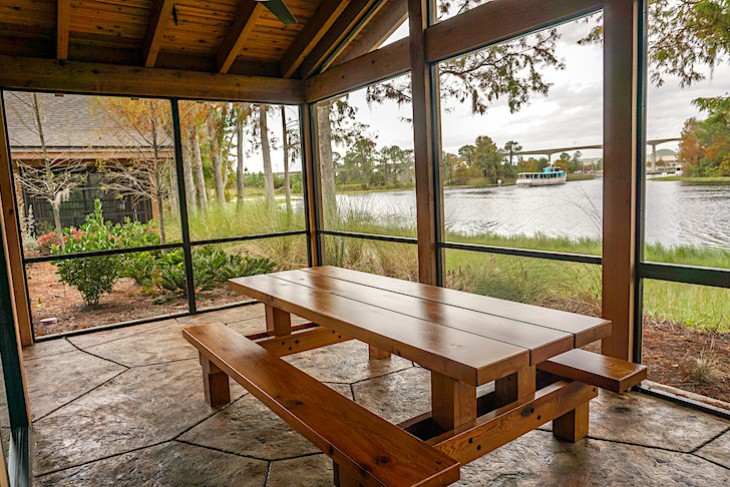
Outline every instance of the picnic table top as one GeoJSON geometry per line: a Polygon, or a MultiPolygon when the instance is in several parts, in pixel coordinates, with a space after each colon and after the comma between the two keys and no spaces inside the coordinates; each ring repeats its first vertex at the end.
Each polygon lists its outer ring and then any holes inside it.
{"type": "Polygon", "coordinates": [[[480,385],[505,376],[521,368],[542,363],[552,357],[608,336],[612,325],[607,320],[488,297],[329,266],[236,278],[229,281],[231,287],[268,305],[299,316],[415,362],[427,368],[472,385],[480,385]]]}

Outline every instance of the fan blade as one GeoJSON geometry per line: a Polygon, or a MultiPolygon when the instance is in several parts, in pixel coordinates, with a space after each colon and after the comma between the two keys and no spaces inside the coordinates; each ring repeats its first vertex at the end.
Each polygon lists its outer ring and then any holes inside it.
{"type": "Polygon", "coordinates": [[[286,25],[298,24],[298,21],[282,0],[266,0],[262,1],[263,5],[268,9],[279,19],[286,25]]]}

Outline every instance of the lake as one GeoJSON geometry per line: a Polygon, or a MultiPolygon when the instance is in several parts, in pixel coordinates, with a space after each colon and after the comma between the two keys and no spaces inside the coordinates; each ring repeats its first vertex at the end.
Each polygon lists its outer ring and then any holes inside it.
{"type": "MultiPolygon", "coordinates": [[[[449,188],[444,191],[444,215],[447,230],[470,236],[486,233],[508,236],[513,235],[567,237],[575,240],[583,238],[600,238],[602,215],[602,179],[569,182],[563,185],[544,187],[522,187],[512,186],[469,189],[449,188]]],[[[646,239],[648,243],[660,243],[666,246],[687,245],[701,245],[730,248],[730,184],[695,184],[686,182],[648,180],[646,203],[646,239]]],[[[415,192],[410,190],[372,193],[339,195],[338,202],[341,208],[348,207],[377,216],[385,223],[415,226],[415,192]]]]}

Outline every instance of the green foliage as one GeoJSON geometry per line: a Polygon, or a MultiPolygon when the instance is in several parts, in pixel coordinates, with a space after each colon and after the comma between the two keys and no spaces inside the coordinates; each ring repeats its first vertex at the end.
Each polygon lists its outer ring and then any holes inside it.
{"type": "Polygon", "coordinates": [[[680,144],[680,159],[689,166],[690,175],[696,177],[730,177],[730,95],[711,98],[699,98],[693,103],[708,115],[705,120],[690,119],[686,122],[682,132],[682,140],[680,144]]]}
{"type": "MultiPolygon", "coordinates": [[[[96,257],[85,257],[58,261],[56,266],[60,281],[70,285],[78,289],[87,305],[93,305],[98,304],[102,294],[112,292],[113,286],[120,274],[122,258],[118,255],[105,255],[96,257]]],[[[62,249],[59,244],[55,244],[52,249],[52,254],[71,254],[115,249],[119,247],[122,239],[120,226],[104,222],[100,200],[96,200],[94,204],[94,211],[87,216],[85,224],[79,229],[68,228],[63,231],[66,247],[62,249]]]]}

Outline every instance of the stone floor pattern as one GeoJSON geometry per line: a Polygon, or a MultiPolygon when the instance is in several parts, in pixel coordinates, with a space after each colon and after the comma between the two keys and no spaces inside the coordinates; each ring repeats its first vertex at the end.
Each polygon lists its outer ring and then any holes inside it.
{"type": "MultiPolygon", "coordinates": [[[[46,341],[24,351],[35,438],[35,484],[41,486],[71,485],[76,486],[331,486],[331,463],[322,454],[236,384],[232,390],[233,402],[220,410],[211,410],[203,400],[200,369],[195,350],[181,338],[181,328],[197,323],[222,322],[244,334],[263,331],[263,306],[257,305],[46,341]]],[[[592,402],[590,438],[578,444],[568,444],[554,440],[547,425],[463,468],[460,486],[594,486],[613,485],[672,486],[730,486],[730,422],[645,395],[604,393],[592,402]]],[[[392,422],[404,420],[429,409],[429,378],[426,371],[399,357],[370,362],[365,345],[354,341],[290,357],[288,361],[392,422]]]]}

